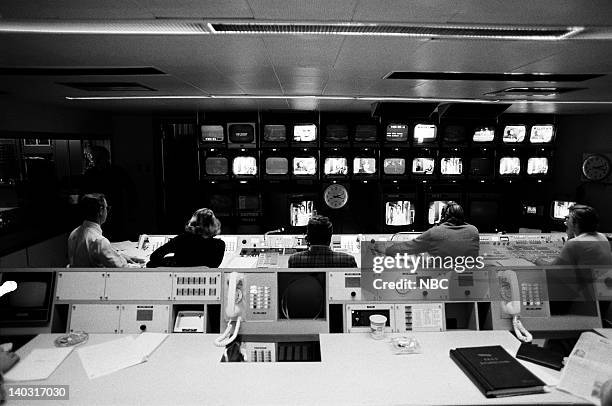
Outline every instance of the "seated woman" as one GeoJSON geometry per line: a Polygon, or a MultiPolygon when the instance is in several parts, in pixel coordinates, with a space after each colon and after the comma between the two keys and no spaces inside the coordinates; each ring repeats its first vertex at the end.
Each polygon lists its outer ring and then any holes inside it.
{"type": "Polygon", "coordinates": [[[196,211],[187,223],[185,227],[185,232],[181,233],[153,252],[150,257],[150,261],[146,267],[170,266],[181,267],[186,267],[205,266],[211,268],[215,268],[219,266],[223,259],[225,247],[224,241],[213,237],[219,234],[221,229],[221,223],[215,216],[212,210],[203,208],[196,211]],[[174,257],[166,258],[167,255],[173,253],[174,257]]]}

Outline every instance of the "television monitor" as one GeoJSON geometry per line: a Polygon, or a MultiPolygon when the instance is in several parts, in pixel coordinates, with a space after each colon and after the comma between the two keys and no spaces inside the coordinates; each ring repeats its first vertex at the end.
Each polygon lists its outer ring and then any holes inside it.
{"type": "Polygon", "coordinates": [[[508,125],[504,127],[503,135],[502,139],[504,143],[519,143],[524,141],[526,132],[526,127],[523,125],[508,125]]]}
{"type": "Polygon", "coordinates": [[[349,139],[349,128],[347,125],[337,124],[330,124],[326,126],[325,141],[329,143],[347,143],[349,139]]]}
{"type": "Polygon", "coordinates": [[[229,171],[229,166],[227,157],[207,157],[205,160],[205,171],[206,175],[216,175],[220,176],[227,175],[229,171]]]}
{"type": "Polygon", "coordinates": [[[522,211],[523,215],[528,216],[543,216],[544,212],[544,206],[532,203],[523,203],[522,206],[522,211]]]}
{"type": "Polygon", "coordinates": [[[547,125],[533,125],[531,128],[529,141],[534,144],[549,143],[552,141],[554,133],[554,126],[549,124],[547,125]]]}
{"type": "Polygon", "coordinates": [[[256,146],[255,129],[255,123],[227,123],[228,135],[228,147],[233,148],[253,148],[256,146]]]}
{"type": "Polygon", "coordinates": [[[393,142],[404,142],[408,140],[408,125],[399,123],[389,123],[386,128],[386,141],[393,142]]]}
{"type": "Polygon", "coordinates": [[[238,176],[257,176],[257,159],[253,156],[237,156],[233,159],[232,166],[232,171],[233,175],[238,176]]]}
{"type": "Polygon", "coordinates": [[[448,204],[448,201],[437,200],[429,202],[428,215],[428,224],[431,225],[439,223],[442,219],[442,213],[444,209],[448,204]]]}
{"type": "Polygon", "coordinates": [[[221,143],[225,141],[224,134],[224,130],[222,125],[201,125],[200,130],[200,144],[217,143],[221,143]]]}
{"type": "Polygon", "coordinates": [[[466,141],[466,128],[461,125],[456,125],[447,125],[444,129],[443,138],[444,142],[449,143],[462,143],[466,141]]]}
{"type": "Polygon", "coordinates": [[[265,159],[265,175],[286,175],[289,173],[288,160],[286,157],[270,156],[265,159]]]}
{"type": "Polygon", "coordinates": [[[415,210],[414,203],[409,200],[395,200],[385,202],[385,224],[388,226],[405,226],[413,224],[415,215],[415,210]]]}
{"type": "Polygon", "coordinates": [[[469,175],[477,177],[487,177],[493,175],[493,160],[488,157],[472,157],[470,161],[469,175]]]}
{"type": "Polygon", "coordinates": [[[478,143],[493,142],[495,137],[495,128],[491,126],[484,126],[475,128],[473,134],[472,141],[478,143]]]}
{"type": "Polygon", "coordinates": [[[0,297],[0,325],[5,326],[38,326],[45,325],[50,321],[54,279],[54,272],[2,272],[0,275],[0,285],[6,281],[15,281],[18,286],[16,290],[9,294],[0,297]]]}
{"type": "Polygon", "coordinates": [[[293,157],[293,175],[300,176],[309,176],[316,175],[317,169],[317,159],[314,157],[293,157]]]}
{"type": "Polygon", "coordinates": [[[376,124],[358,124],[355,128],[354,141],[359,143],[368,142],[376,142],[378,137],[377,136],[377,128],[376,124]]]}
{"type": "Polygon", "coordinates": [[[290,225],[293,227],[302,227],[307,225],[309,220],[314,214],[314,200],[299,200],[290,202],[290,225]]]}
{"type": "Polygon", "coordinates": [[[437,129],[436,125],[432,124],[417,124],[414,128],[413,139],[418,143],[424,143],[436,141],[437,129]]]}
{"type": "Polygon", "coordinates": [[[442,157],[440,163],[440,169],[442,175],[463,175],[463,159],[459,157],[442,157]]]}
{"type": "Polygon", "coordinates": [[[577,203],[576,202],[570,201],[563,201],[555,200],[552,204],[551,213],[551,217],[556,220],[565,220],[569,213],[569,208],[577,203]]]}
{"type": "Polygon", "coordinates": [[[269,143],[281,143],[287,141],[286,132],[286,126],[284,125],[273,124],[264,125],[264,130],[263,141],[269,143]]]}
{"type": "Polygon", "coordinates": [[[261,211],[261,197],[256,194],[250,194],[246,195],[239,195],[238,198],[238,208],[237,206],[239,212],[257,212],[261,211]]]}
{"type": "Polygon", "coordinates": [[[208,205],[214,212],[217,217],[228,217],[232,215],[232,211],[234,206],[234,197],[230,194],[213,194],[209,197],[208,201],[208,205]]]}
{"type": "Polygon", "coordinates": [[[435,168],[435,159],[428,157],[415,157],[412,162],[412,173],[416,175],[433,175],[435,168]]]}
{"type": "Polygon", "coordinates": [[[527,166],[527,175],[547,175],[549,170],[549,161],[547,157],[532,157],[528,159],[527,166]]]}
{"type": "Polygon", "coordinates": [[[520,158],[514,157],[505,156],[500,159],[499,164],[499,175],[504,176],[517,176],[520,174],[521,166],[520,158]]]}
{"type": "Polygon", "coordinates": [[[298,142],[315,142],[317,139],[317,128],[315,124],[297,124],[299,125],[294,125],[293,130],[293,141],[298,142]]]}
{"type": "Polygon", "coordinates": [[[324,163],[324,175],[329,176],[344,176],[348,175],[348,162],[347,158],[343,157],[326,157],[324,163]]]}
{"type": "Polygon", "coordinates": [[[500,222],[498,221],[499,215],[499,205],[497,200],[472,200],[470,203],[467,221],[477,227],[482,232],[496,232],[496,225],[500,222]]]}
{"type": "Polygon", "coordinates": [[[353,175],[372,175],[376,173],[376,158],[372,157],[355,157],[353,161],[353,175]]]}
{"type": "Polygon", "coordinates": [[[406,171],[406,162],[405,158],[392,157],[390,158],[385,158],[383,162],[383,173],[386,175],[404,175],[406,171]]]}

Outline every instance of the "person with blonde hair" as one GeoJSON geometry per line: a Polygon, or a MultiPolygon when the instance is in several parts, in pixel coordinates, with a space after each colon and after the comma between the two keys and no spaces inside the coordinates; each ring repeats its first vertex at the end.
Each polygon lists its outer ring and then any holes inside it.
{"type": "Polygon", "coordinates": [[[221,223],[215,216],[212,210],[206,208],[202,208],[195,211],[190,220],[185,224],[184,232],[178,235],[156,250],[151,255],[147,267],[169,266],[186,267],[205,266],[211,268],[217,268],[221,263],[223,259],[225,247],[224,241],[214,237],[220,233],[221,229],[221,223]]]}

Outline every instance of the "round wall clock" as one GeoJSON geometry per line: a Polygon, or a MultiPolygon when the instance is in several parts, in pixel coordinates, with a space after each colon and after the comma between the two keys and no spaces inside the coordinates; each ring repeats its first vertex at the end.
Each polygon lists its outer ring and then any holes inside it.
{"type": "Polygon", "coordinates": [[[330,184],[324,191],[324,200],[327,206],[333,209],[339,209],[345,206],[347,202],[349,197],[347,188],[340,184],[330,184]]]}
{"type": "Polygon", "coordinates": [[[583,159],[582,168],[582,172],[585,178],[592,181],[600,181],[606,178],[610,174],[611,168],[610,160],[606,156],[599,154],[593,154],[588,156],[583,159]]]}

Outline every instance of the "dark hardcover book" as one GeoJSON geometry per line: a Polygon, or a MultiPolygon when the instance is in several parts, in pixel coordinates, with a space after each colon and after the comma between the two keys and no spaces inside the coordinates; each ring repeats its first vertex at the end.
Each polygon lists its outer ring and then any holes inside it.
{"type": "Polygon", "coordinates": [[[476,384],[486,397],[500,397],[540,393],[544,392],[545,383],[535,376],[501,346],[484,346],[482,347],[469,347],[450,350],[450,356],[470,379],[476,384]]]}
{"type": "Polygon", "coordinates": [[[516,355],[516,358],[528,361],[539,365],[557,370],[561,370],[563,367],[563,354],[551,351],[529,343],[522,343],[516,355]]]}

